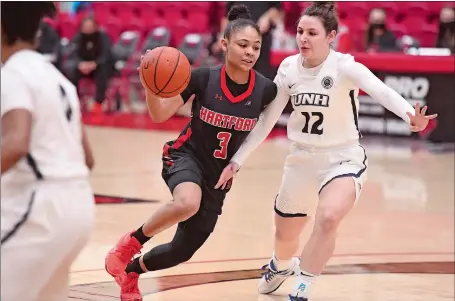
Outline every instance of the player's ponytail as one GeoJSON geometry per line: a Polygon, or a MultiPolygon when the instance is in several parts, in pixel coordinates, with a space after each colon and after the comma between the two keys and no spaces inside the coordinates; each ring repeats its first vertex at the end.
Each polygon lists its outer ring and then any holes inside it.
{"type": "Polygon", "coordinates": [[[23,2],[17,1],[3,1],[1,7],[1,21],[2,31],[5,36],[1,38],[3,43],[4,41],[7,45],[11,45],[20,40],[31,43],[34,43],[42,18],[46,16],[54,17],[56,10],[54,2],[40,1],[23,2]]]}
{"type": "Polygon", "coordinates": [[[231,9],[229,10],[228,15],[228,21],[233,21],[239,19],[252,19],[251,16],[251,14],[249,10],[246,6],[247,5],[240,4],[236,4],[238,5],[233,5],[231,9]]]}
{"type": "Polygon", "coordinates": [[[317,1],[307,8],[305,10],[301,16],[311,16],[316,17],[320,19],[324,27],[327,35],[328,34],[333,31],[338,32],[338,20],[335,3],[334,1],[317,1]]]}
{"type": "Polygon", "coordinates": [[[224,32],[224,37],[229,39],[232,33],[237,31],[248,26],[250,26],[255,29],[260,36],[260,30],[257,24],[252,20],[250,12],[246,5],[242,4],[236,4],[231,7],[228,13],[228,19],[229,23],[228,23],[224,32]]]}
{"type": "Polygon", "coordinates": [[[314,4],[313,4],[315,8],[319,8],[321,10],[325,10],[328,12],[330,12],[335,13],[336,9],[335,6],[335,2],[333,1],[317,1],[319,2],[314,2],[314,4]]]}

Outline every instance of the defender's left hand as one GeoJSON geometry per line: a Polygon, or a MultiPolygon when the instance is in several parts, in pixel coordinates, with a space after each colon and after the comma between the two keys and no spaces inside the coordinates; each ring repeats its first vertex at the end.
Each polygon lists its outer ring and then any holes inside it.
{"type": "Polygon", "coordinates": [[[436,114],[426,116],[425,114],[427,110],[427,106],[425,106],[421,109],[420,110],[420,105],[418,102],[415,107],[415,114],[407,113],[407,114],[410,119],[410,128],[412,132],[418,132],[424,130],[427,126],[430,120],[435,118],[439,115],[436,114]]]}

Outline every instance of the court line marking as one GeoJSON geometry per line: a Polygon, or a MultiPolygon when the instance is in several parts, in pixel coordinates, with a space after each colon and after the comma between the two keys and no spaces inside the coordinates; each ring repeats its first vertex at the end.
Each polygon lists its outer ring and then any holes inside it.
{"type": "MultiPolygon", "coordinates": [[[[226,271],[161,276],[152,278],[146,278],[140,279],[140,284],[142,291],[142,296],[150,295],[170,290],[202,285],[226,282],[251,280],[260,278],[265,271],[261,269],[250,269],[248,270],[226,271]]],[[[322,275],[337,275],[384,274],[396,273],[403,274],[439,274],[448,275],[455,274],[455,262],[409,262],[387,263],[359,264],[343,264],[327,266],[322,275]]],[[[74,299],[95,301],[100,300],[99,297],[109,297],[118,300],[118,286],[114,280],[97,282],[70,286],[68,299],[74,299]]]]}
{"type": "MultiPolygon", "coordinates": [[[[333,254],[332,258],[357,257],[365,257],[386,256],[388,257],[393,256],[436,256],[455,255],[455,252],[409,252],[407,253],[370,253],[356,254],[352,253],[344,254],[333,254]]],[[[244,258],[222,259],[217,260],[195,261],[189,261],[181,264],[197,264],[220,263],[236,262],[255,261],[265,261],[270,260],[270,257],[263,257],[259,258],[244,258]]],[[[99,269],[90,269],[71,271],[70,274],[75,274],[89,272],[105,271],[104,267],[99,269]]]]}

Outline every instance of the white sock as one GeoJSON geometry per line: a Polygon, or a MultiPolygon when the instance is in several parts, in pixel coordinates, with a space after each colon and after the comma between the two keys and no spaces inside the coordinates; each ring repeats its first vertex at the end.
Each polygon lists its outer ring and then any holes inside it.
{"type": "Polygon", "coordinates": [[[315,281],[316,275],[303,271],[300,270],[300,272],[296,279],[295,284],[294,290],[292,291],[291,295],[297,297],[308,297],[308,291],[311,284],[315,281]]]}
{"type": "Polygon", "coordinates": [[[292,258],[288,260],[281,260],[276,257],[275,252],[273,255],[273,260],[275,264],[278,271],[284,271],[289,269],[293,266],[293,262],[292,258]]]}

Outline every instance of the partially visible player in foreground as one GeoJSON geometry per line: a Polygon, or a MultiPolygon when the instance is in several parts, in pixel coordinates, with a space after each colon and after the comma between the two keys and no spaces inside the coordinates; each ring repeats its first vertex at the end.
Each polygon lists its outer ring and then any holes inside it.
{"type": "Polygon", "coordinates": [[[1,116],[2,120],[1,167],[1,301],[61,301],[67,299],[68,275],[71,265],[89,237],[94,215],[94,199],[88,179],[89,170],[93,165],[93,159],[88,142],[82,127],[78,97],[75,87],[42,55],[35,51],[35,40],[41,19],[45,15],[53,15],[56,9],[53,2],[2,2],[1,7],[1,116]]]}
{"type": "Polygon", "coordinates": [[[261,44],[261,37],[259,28],[251,19],[248,9],[243,5],[234,5],[229,12],[229,23],[225,30],[222,47],[226,54],[226,63],[222,67],[212,68],[200,68],[193,70],[189,85],[181,95],[167,99],[162,99],[147,91],[147,102],[150,114],[155,121],[166,121],[189,99],[194,96],[191,121],[176,140],[165,144],[163,152],[163,165],[162,176],[173,195],[174,201],[163,206],[137,230],[126,233],[106,257],[106,270],[114,277],[121,287],[121,300],[137,301],[142,299],[138,286],[138,278],[141,273],[169,268],[189,260],[210,236],[222,211],[223,202],[231,183],[221,189],[214,189],[215,184],[221,173],[256,123],[261,112],[276,96],[276,85],[271,81],[252,69],[259,56],[261,44]],[[178,227],[173,240],[167,244],[158,246],[131,261],[133,256],[139,252],[143,245],[153,236],[178,223],[178,227]]]}
{"type": "Polygon", "coordinates": [[[286,278],[297,273],[297,282],[295,288],[289,296],[290,301],[307,301],[309,286],[322,271],[334,251],[337,230],[342,220],[350,211],[358,199],[366,177],[367,159],[365,152],[359,142],[361,135],[358,128],[358,111],[359,103],[357,98],[360,88],[408,123],[413,132],[422,131],[435,115],[425,116],[427,106],[422,109],[417,104],[415,110],[397,93],[388,87],[376,77],[363,65],[354,61],[353,56],[332,51],[330,45],[335,38],[339,26],[333,2],[316,2],[305,10],[298,23],[296,39],[300,50],[299,54],[287,58],[281,63],[275,82],[278,88],[277,98],[262,113],[258,123],[223,172],[216,187],[220,187],[229,181],[245,160],[265,139],[276,123],[290,98],[294,109],[288,122],[288,137],[293,143],[284,167],[284,173],[280,189],[275,202],[275,247],[274,254],[268,265],[268,271],[261,280],[258,288],[260,293],[267,294],[276,291],[286,278]],[[315,224],[312,234],[301,255],[300,268],[298,259],[292,257],[298,250],[300,234],[307,220],[307,207],[304,199],[319,195],[319,201],[315,216],[315,224]]]}

